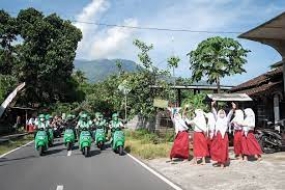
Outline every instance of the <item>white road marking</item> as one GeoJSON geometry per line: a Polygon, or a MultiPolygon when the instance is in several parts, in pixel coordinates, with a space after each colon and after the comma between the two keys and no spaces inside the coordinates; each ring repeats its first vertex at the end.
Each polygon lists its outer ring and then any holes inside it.
{"type": "Polygon", "coordinates": [[[63,190],[63,188],[64,190],[63,185],[58,185],[56,189],[57,190],[63,190]]]}
{"type": "Polygon", "coordinates": [[[0,154],[0,158],[2,158],[18,150],[31,144],[35,141],[33,140],[25,144],[10,151],[1,155],[0,154]]]}
{"type": "Polygon", "coordinates": [[[69,150],[67,154],[67,156],[71,156],[72,152],[72,150],[69,150]]]}
{"type": "Polygon", "coordinates": [[[176,190],[183,190],[183,189],[172,182],[157,172],[148,166],[144,163],[133,156],[127,153],[127,155],[143,167],[156,176],[169,185],[176,190]]]}

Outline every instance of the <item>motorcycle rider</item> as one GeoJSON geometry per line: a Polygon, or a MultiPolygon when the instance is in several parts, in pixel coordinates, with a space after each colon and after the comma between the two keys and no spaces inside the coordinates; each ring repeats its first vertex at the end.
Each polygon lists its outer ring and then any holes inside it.
{"type": "Polygon", "coordinates": [[[80,118],[76,126],[76,129],[78,137],[79,137],[81,132],[83,128],[87,128],[89,131],[92,137],[92,134],[90,130],[92,126],[93,123],[86,113],[82,113],[80,116],[80,118]]]}
{"type": "Polygon", "coordinates": [[[47,131],[47,127],[46,118],[44,114],[40,114],[38,118],[35,122],[36,132],[34,133],[34,137],[35,137],[38,130],[43,130],[47,132],[48,137],[49,137],[49,133],[47,131]]]}
{"type": "Polygon", "coordinates": [[[111,130],[111,142],[112,142],[114,131],[119,128],[123,128],[124,127],[122,122],[120,121],[117,113],[115,113],[112,115],[112,119],[109,125],[109,127],[111,130]]]}

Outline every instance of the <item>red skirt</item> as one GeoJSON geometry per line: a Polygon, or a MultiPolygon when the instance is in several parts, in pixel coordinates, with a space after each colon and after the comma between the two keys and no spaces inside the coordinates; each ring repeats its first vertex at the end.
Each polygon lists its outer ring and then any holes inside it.
{"type": "Polygon", "coordinates": [[[170,155],[170,159],[175,158],[188,159],[189,157],[189,136],[188,132],[184,131],[182,132],[178,132],[174,141],[174,142],[170,155]]]}
{"type": "Polygon", "coordinates": [[[235,131],[234,136],[234,151],[235,155],[241,155],[242,153],[242,132],[240,129],[239,131],[235,131]]]}
{"type": "Polygon", "coordinates": [[[194,157],[199,158],[205,157],[209,155],[208,148],[207,140],[204,134],[205,133],[199,132],[194,132],[194,140],[193,144],[194,148],[194,157]]]}
{"type": "Polygon", "coordinates": [[[216,136],[214,138],[212,142],[211,151],[211,159],[220,163],[224,164],[228,162],[229,158],[229,153],[228,149],[229,143],[228,136],[226,133],[223,139],[222,136],[220,132],[218,132],[216,136]]]}
{"type": "Polygon", "coordinates": [[[253,131],[249,131],[248,135],[246,137],[245,134],[242,138],[242,154],[250,156],[259,155],[263,154],[262,153],[261,147],[260,146],[255,137],[253,133],[253,131]]]}

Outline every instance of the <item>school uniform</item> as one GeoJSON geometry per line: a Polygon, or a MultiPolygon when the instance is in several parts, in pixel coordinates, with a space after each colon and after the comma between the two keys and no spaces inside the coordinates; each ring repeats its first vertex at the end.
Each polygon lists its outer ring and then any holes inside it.
{"type": "Polygon", "coordinates": [[[244,110],[246,117],[244,121],[243,129],[242,144],[242,154],[249,156],[261,155],[262,153],[262,152],[261,148],[254,135],[255,119],[255,115],[252,109],[248,108],[244,110]]]}
{"type": "Polygon", "coordinates": [[[216,120],[216,124],[215,129],[216,127],[215,135],[211,144],[211,158],[212,160],[222,164],[226,164],[229,160],[229,153],[228,149],[229,143],[227,131],[228,127],[229,119],[231,118],[232,112],[232,110],[228,115],[227,117],[225,114],[225,117],[221,118],[219,115],[221,111],[221,109],[217,114],[215,110],[213,110],[216,120]]]}
{"type": "Polygon", "coordinates": [[[244,119],[244,114],[242,110],[236,110],[235,112],[235,116],[231,122],[234,128],[234,151],[235,155],[241,155],[242,153],[242,138],[243,134],[242,129],[243,128],[242,123],[244,119]]]}

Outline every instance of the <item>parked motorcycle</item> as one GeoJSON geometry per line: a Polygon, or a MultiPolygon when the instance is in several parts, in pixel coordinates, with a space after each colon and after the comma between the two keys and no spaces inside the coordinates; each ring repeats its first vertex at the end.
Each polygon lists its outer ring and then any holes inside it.
{"type": "Polygon", "coordinates": [[[285,120],[283,119],[274,124],[275,123],[270,122],[266,122],[266,126],[264,128],[256,129],[255,132],[255,136],[259,143],[261,147],[263,152],[267,154],[270,153],[272,153],[280,151],[284,148],[285,148],[285,126],[284,124],[285,120]]]}

